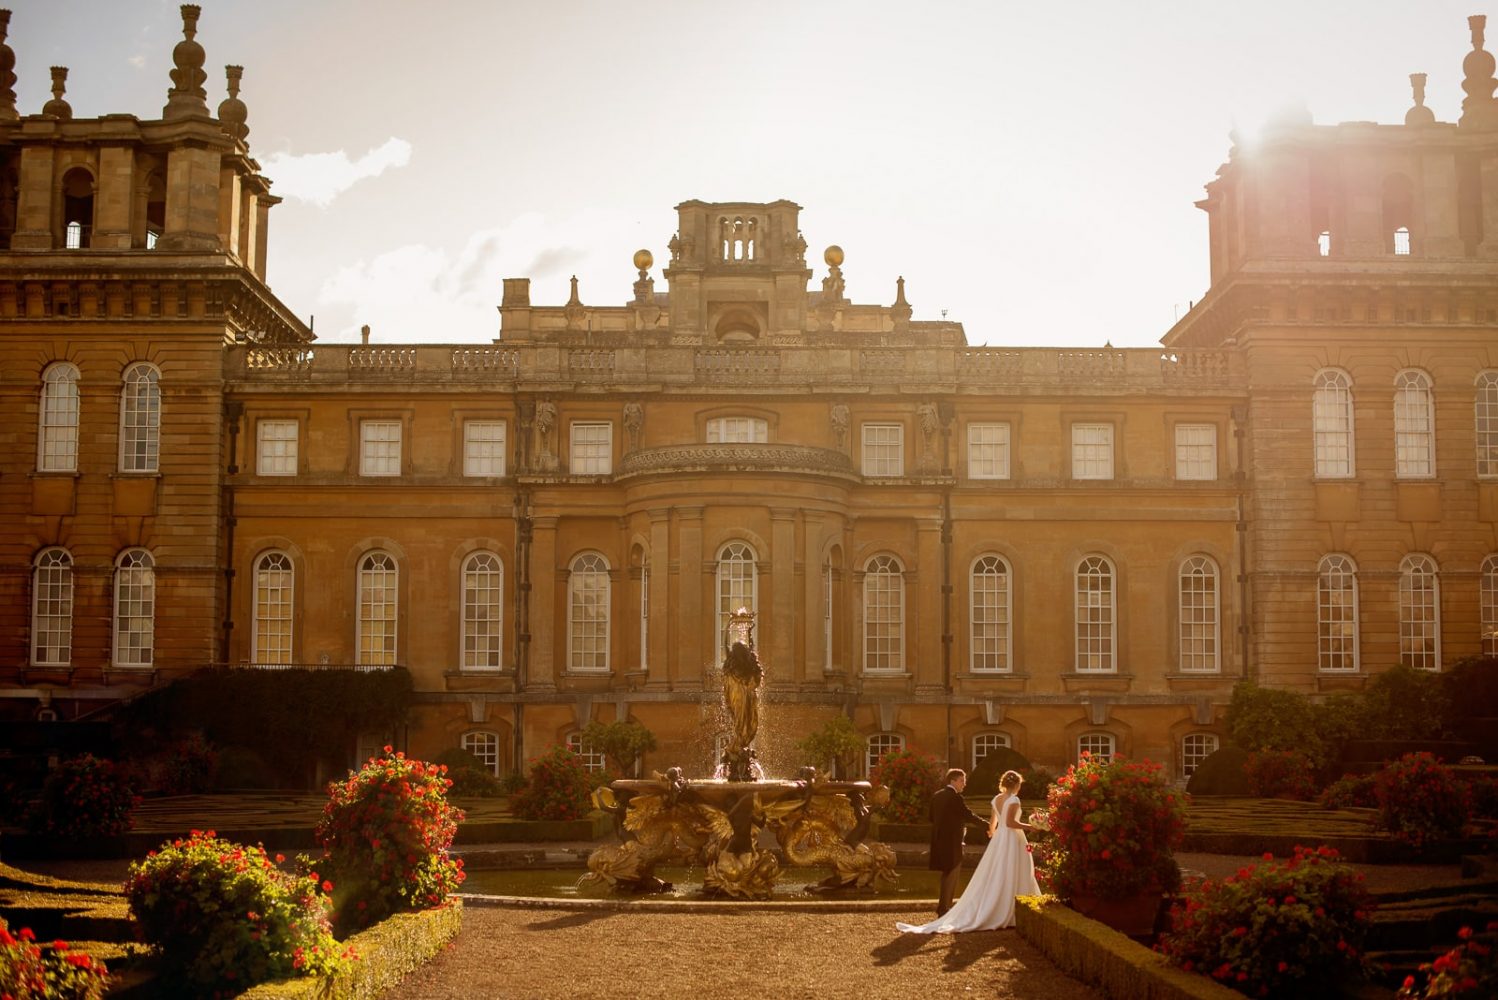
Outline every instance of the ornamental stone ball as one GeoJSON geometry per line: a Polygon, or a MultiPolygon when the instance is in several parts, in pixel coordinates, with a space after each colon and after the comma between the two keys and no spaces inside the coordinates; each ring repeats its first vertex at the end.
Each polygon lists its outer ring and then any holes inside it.
{"type": "Polygon", "coordinates": [[[841,247],[836,245],[832,245],[827,247],[824,253],[824,262],[831,267],[838,267],[844,262],[844,253],[841,247]]]}
{"type": "Polygon", "coordinates": [[[647,271],[653,264],[653,256],[649,250],[645,249],[641,249],[636,251],[633,257],[633,263],[636,268],[641,271],[647,271]]]}

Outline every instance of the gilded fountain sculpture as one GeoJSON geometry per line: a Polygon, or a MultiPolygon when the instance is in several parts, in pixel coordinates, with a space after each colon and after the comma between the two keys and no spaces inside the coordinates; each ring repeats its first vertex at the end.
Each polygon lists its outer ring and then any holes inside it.
{"type": "Polygon", "coordinates": [[[784,860],[797,867],[828,866],[832,872],[813,888],[825,891],[870,887],[881,881],[895,881],[895,852],[885,844],[866,840],[875,793],[867,781],[832,781],[806,766],[795,780],[765,779],[754,746],[758,731],[758,693],[765,673],[754,647],[754,613],[742,608],[730,615],[722,663],[723,700],[731,726],[716,779],[688,780],[679,766],[648,779],[620,779],[595,792],[595,805],[612,814],[619,843],[598,848],[589,856],[587,878],[625,892],[661,892],[672,887],[653,873],[661,863],[702,867],[705,893],[743,899],[769,898],[784,860]],[[762,830],[772,832],[780,850],[765,849],[760,842],[762,830]]]}

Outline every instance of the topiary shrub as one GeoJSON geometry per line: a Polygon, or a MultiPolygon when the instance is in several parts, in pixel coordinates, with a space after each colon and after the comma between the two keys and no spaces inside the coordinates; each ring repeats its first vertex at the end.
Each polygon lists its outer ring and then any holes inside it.
{"type": "Polygon", "coordinates": [[[329,798],[314,835],[325,851],[325,864],[341,887],[336,898],[339,928],[363,928],[397,911],[423,909],[443,904],[465,879],[461,860],[450,858],[449,848],[464,814],[447,800],[448,781],[441,766],[412,759],[386,745],[383,756],[372,758],[358,771],[329,786],[329,798]]]}
{"type": "Polygon", "coordinates": [[[100,1000],[110,982],[106,965],[85,952],[73,949],[68,942],[59,940],[44,948],[37,944],[30,928],[23,927],[13,934],[4,919],[0,916],[0,996],[12,1000],[100,1000]]]}
{"type": "Polygon", "coordinates": [[[122,771],[112,762],[86,754],[63,762],[49,774],[43,786],[41,797],[28,816],[28,826],[35,832],[45,833],[66,840],[113,836],[127,832],[133,824],[133,813],[139,801],[122,771]]]}
{"type": "Polygon", "coordinates": [[[434,763],[447,768],[446,775],[451,783],[449,795],[461,797],[496,797],[502,794],[501,782],[474,754],[462,748],[451,748],[436,756],[434,763]]]}
{"type": "Polygon", "coordinates": [[[1262,797],[1309,801],[1315,798],[1318,790],[1311,761],[1305,754],[1298,751],[1259,751],[1250,753],[1243,769],[1252,795],[1262,797]]]}
{"type": "Polygon", "coordinates": [[[1454,720],[1481,718],[1498,718],[1498,656],[1473,656],[1460,659],[1438,675],[1446,691],[1446,707],[1449,717],[1454,720]]]}
{"type": "Polygon", "coordinates": [[[634,720],[608,722],[592,721],[582,731],[580,737],[582,745],[603,756],[619,775],[628,776],[636,773],[636,768],[646,752],[655,751],[657,744],[656,739],[651,730],[634,720]]]}
{"type": "Polygon", "coordinates": [[[929,821],[930,798],[941,786],[945,769],[933,755],[909,749],[891,751],[882,755],[870,776],[871,783],[877,788],[886,788],[889,793],[889,801],[878,811],[885,822],[900,823],[916,823],[929,821]]]}
{"type": "Polygon", "coordinates": [[[1306,754],[1319,766],[1327,761],[1326,754],[1317,727],[1316,715],[1309,698],[1296,692],[1261,687],[1251,681],[1240,681],[1234,687],[1226,717],[1226,721],[1233,744],[1249,752],[1261,750],[1298,750],[1306,754]]]}
{"type": "Polygon", "coordinates": [[[1044,801],[1048,799],[1050,790],[1056,782],[1056,776],[1046,769],[1033,767],[1027,770],[1020,771],[1023,781],[1021,796],[1023,800],[1035,800],[1044,801]]]}
{"type": "Polygon", "coordinates": [[[1412,753],[1388,765],[1375,776],[1375,792],[1379,808],[1378,827],[1392,832],[1396,839],[1419,849],[1431,842],[1456,837],[1462,832],[1470,814],[1470,801],[1467,786],[1456,779],[1451,769],[1442,765],[1429,753],[1412,753]]]}
{"type": "Polygon", "coordinates": [[[1245,770],[1250,752],[1235,746],[1224,746],[1208,756],[1199,763],[1187,783],[1187,792],[1192,795],[1248,796],[1252,794],[1245,770]]]}
{"type": "Polygon", "coordinates": [[[267,980],[298,976],[328,976],[342,969],[351,955],[341,950],[331,933],[329,919],[331,882],[319,882],[316,872],[300,877],[280,871],[266,856],[263,848],[242,846],[216,837],[213,831],[193,831],[188,838],[174,840],[131,866],[123,889],[141,938],[158,949],[167,981],[185,984],[190,995],[230,994],[267,980]]]}
{"type": "Polygon", "coordinates": [[[526,785],[509,799],[511,810],[519,818],[529,820],[569,821],[582,818],[588,811],[593,786],[589,773],[578,755],[565,746],[557,745],[530,761],[526,785]]]}
{"type": "Polygon", "coordinates": [[[1377,808],[1374,774],[1346,774],[1323,790],[1318,800],[1323,807],[1329,809],[1354,808],[1377,808]]]}
{"type": "MultiPolygon", "coordinates": [[[[981,758],[970,774],[966,788],[966,793],[971,794],[979,793],[991,796],[999,792],[999,780],[1006,771],[1014,770],[1023,774],[1031,769],[1031,763],[1024,755],[1009,747],[997,747],[981,758]]],[[[1027,787],[1023,790],[1026,798],[1031,797],[1031,790],[1027,787]]]]}
{"type": "Polygon", "coordinates": [[[1448,694],[1442,676],[1436,672],[1398,665],[1370,678],[1362,696],[1364,723],[1363,738],[1391,740],[1436,740],[1444,736],[1449,712],[1448,694]]]}
{"type": "Polygon", "coordinates": [[[1206,881],[1171,907],[1169,928],[1156,947],[1176,966],[1211,977],[1249,996],[1296,997],[1335,993],[1342,983],[1363,977],[1362,947],[1368,930],[1371,899],[1362,887],[1362,876],[1340,862],[1336,851],[1325,846],[1315,850],[1297,846],[1292,859],[1277,863],[1266,853],[1263,863],[1244,868],[1220,881],[1206,881]]]}

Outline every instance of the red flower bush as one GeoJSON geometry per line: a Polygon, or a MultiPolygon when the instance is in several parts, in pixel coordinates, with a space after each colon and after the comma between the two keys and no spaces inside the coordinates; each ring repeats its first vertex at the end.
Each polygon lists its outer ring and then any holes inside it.
{"type": "Polygon", "coordinates": [[[1472,999],[1498,997],[1498,920],[1487,924],[1484,933],[1474,933],[1471,927],[1463,927],[1458,934],[1461,944],[1429,963],[1423,964],[1418,968],[1425,985],[1418,985],[1419,979],[1414,975],[1406,977],[1398,996],[1399,1000],[1429,1000],[1433,998],[1462,997],[1472,999]]]}
{"type": "Polygon", "coordinates": [[[1261,797],[1310,801],[1316,797],[1315,767],[1309,756],[1302,752],[1291,750],[1261,750],[1250,753],[1243,767],[1248,780],[1251,794],[1261,797]]]}
{"type": "Polygon", "coordinates": [[[22,928],[13,935],[4,919],[0,917],[0,996],[8,1000],[100,1000],[108,983],[108,971],[104,963],[81,951],[74,950],[67,941],[58,940],[46,948],[36,943],[35,936],[29,928],[22,928]]]}
{"type": "Polygon", "coordinates": [[[1266,853],[1264,861],[1217,882],[1208,880],[1171,907],[1169,928],[1156,947],[1177,966],[1206,975],[1249,996],[1310,996],[1364,973],[1363,945],[1368,928],[1371,899],[1362,886],[1362,876],[1340,862],[1336,851],[1327,847],[1312,849],[1296,846],[1294,857],[1279,863],[1266,853]]]}
{"type": "Polygon", "coordinates": [[[930,798],[941,786],[945,770],[934,756],[912,750],[892,750],[881,757],[871,773],[870,779],[875,788],[883,787],[889,790],[889,802],[880,808],[880,816],[885,821],[895,823],[909,823],[928,822],[930,813],[930,798]]]}
{"type": "Polygon", "coordinates": [[[515,816],[528,820],[571,821],[586,816],[594,784],[589,773],[578,754],[559,744],[528,762],[527,783],[510,798],[510,807],[515,816]]]}
{"type": "Polygon", "coordinates": [[[1456,837],[1461,833],[1469,818],[1471,803],[1467,785],[1455,777],[1451,769],[1440,764],[1430,753],[1411,753],[1388,765],[1375,776],[1375,792],[1379,810],[1378,827],[1393,832],[1396,839],[1419,848],[1431,842],[1456,837]]]}
{"type": "Polygon", "coordinates": [[[292,976],[327,976],[339,970],[352,953],[340,952],[329,926],[330,903],[315,875],[295,876],[278,870],[260,846],[247,847],[219,838],[210,830],[172,841],[131,866],[123,889],[141,939],[159,948],[168,980],[181,980],[195,996],[219,991],[238,992],[258,982],[292,976]]]}
{"type": "Polygon", "coordinates": [[[421,909],[442,905],[464,880],[461,860],[450,858],[449,848],[464,814],[445,797],[451,782],[445,777],[446,767],[410,759],[386,746],[382,757],[371,758],[361,770],[329,786],[330,797],[314,835],[325,851],[324,865],[339,886],[335,898],[340,927],[365,927],[396,911],[421,909]]]}
{"type": "Polygon", "coordinates": [[[1359,808],[1376,808],[1378,804],[1375,791],[1375,777],[1371,774],[1356,775],[1346,774],[1325,788],[1318,798],[1318,802],[1326,809],[1359,808]]]}
{"type": "Polygon", "coordinates": [[[1171,892],[1181,883],[1173,851],[1183,840],[1185,828],[1185,795],[1166,783],[1163,766],[1147,760],[1137,762],[1116,758],[1110,763],[1083,753],[1082,759],[1057,780],[1047,799],[1052,838],[1041,854],[1048,889],[1068,901],[1082,895],[1113,900],[1145,893],[1171,892]]]}
{"type": "Polygon", "coordinates": [[[34,831],[69,840],[118,835],[127,832],[133,824],[133,812],[139,801],[122,772],[113,762],[86,754],[63,762],[46,777],[40,800],[28,817],[28,824],[34,831]]]}

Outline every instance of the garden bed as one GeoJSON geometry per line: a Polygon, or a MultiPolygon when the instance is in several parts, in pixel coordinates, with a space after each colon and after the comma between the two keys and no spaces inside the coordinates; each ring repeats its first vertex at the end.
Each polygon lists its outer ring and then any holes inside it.
{"type": "Polygon", "coordinates": [[[1417,850],[1395,839],[1391,834],[1373,829],[1377,810],[1360,808],[1326,809],[1316,803],[1279,799],[1195,796],[1190,803],[1183,851],[1231,855],[1257,855],[1265,852],[1288,857],[1296,845],[1324,845],[1336,849],[1348,862],[1378,864],[1414,862],[1438,864],[1457,863],[1464,854],[1480,853],[1492,847],[1487,838],[1448,840],[1417,850]]]}

